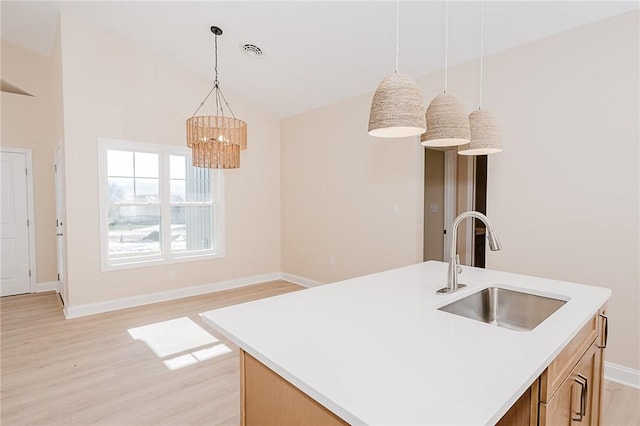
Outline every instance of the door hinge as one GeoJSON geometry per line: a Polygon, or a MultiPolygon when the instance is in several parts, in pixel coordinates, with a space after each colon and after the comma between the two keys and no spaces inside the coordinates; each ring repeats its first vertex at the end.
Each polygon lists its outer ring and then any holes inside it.
{"type": "Polygon", "coordinates": [[[29,219],[27,219],[27,225],[29,228],[30,224],[29,219]]]}
{"type": "Polygon", "coordinates": [[[25,168],[25,175],[29,176],[28,175],[28,170],[29,169],[25,168]]]}
{"type": "Polygon", "coordinates": [[[57,280],[60,281],[60,275],[58,272],[57,276],[57,280]]]}
{"type": "Polygon", "coordinates": [[[29,277],[31,277],[31,271],[29,268],[29,277]]]}
{"type": "Polygon", "coordinates": [[[54,172],[57,172],[57,164],[54,164],[54,172]]]}

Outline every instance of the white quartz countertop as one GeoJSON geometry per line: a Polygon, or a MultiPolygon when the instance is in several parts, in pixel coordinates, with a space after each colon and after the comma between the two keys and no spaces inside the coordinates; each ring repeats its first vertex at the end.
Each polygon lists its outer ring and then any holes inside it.
{"type": "Polygon", "coordinates": [[[462,425],[495,424],[566,345],[608,299],[611,293],[608,289],[481,269],[464,267],[460,282],[469,286],[451,295],[442,296],[434,294],[446,281],[447,263],[429,261],[397,269],[202,313],[205,322],[341,418],[351,424],[400,425],[462,425]],[[497,286],[569,300],[562,307],[532,331],[514,331],[441,311],[437,308],[489,286],[497,286]]]}

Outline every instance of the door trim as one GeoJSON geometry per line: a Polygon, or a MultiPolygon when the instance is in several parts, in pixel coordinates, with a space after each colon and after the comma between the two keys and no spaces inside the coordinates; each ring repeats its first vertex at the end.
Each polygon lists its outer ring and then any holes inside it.
{"type": "Polygon", "coordinates": [[[457,191],[457,149],[444,150],[444,204],[443,208],[444,214],[444,228],[446,232],[444,240],[443,255],[443,262],[450,262],[450,254],[451,226],[456,217],[457,191]]]}
{"type": "Polygon", "coordinates": [[[26,178],[27,184],[27,218],[29,222],[28,231],[29,257],[29,267],[30,271],[29,284],[29,289],[31,293],[36,292],[36,285],[37,281],[36,270],[35,230],[36,226],[34,212],[33,181],[33,173],[32,150],[27,148],[22,148],[4,147],[0,147],[0,152],[24,154],[25,155],[27,174],[26,178]]]}
{"type": "MultiPolygon", "coordinates": [[[[476,210],[475,205],[475,169],[476,157],[472,155],[467,162],[467,178],[465,183],[466,189],[466,210],[476,210]]],[[[475,231],[474,220],[471,220],[468,227],[466,229],[466,233],[465,237],[466,241],[466,265],[475,266],[475,255],[474,257],[475,249],[474,250],[475,242],[475,231]]]]}
{"type": "Polygon", "coordinates": [[[66,231],[65,179],[64,170],[64,153],[62,145],[59,145],[54,152],[54,169],[55,205],[56,227],[56,253],[57,257],[56,264],[58,278],[57,282],[58,286],[58,292],[61,296],[63,304],[67,304],[66,267],[66,248],[64,235],[66,231]],[[58,235],[59,233],[64,234],[60,237],[58,235]],[[63,239],[59,242],[59,238],[63,239]]]}

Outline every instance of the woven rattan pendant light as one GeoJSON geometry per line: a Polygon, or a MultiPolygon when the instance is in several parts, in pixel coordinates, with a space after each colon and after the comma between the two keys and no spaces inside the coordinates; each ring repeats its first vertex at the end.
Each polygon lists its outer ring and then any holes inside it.
{"type": "Polygon", "coordinates": [[[448,0],[445,3],[445,58],[444,81],[444,93],[437,96],[431,102],[426,111],[426,132],[421,135],[421,144],[428,147],[443,147],[463,145],[469,143],[470,139],[470,127],[464,104],[459,98],[451,94],[447,93],[448,73],[448,13],[449,9],[448,0]]]}
{"type": "Polygon", "coordinates": [[[399,34],[399,0],[396,0],[396,64],[394,73],[384,78],[378,86],[372,100],[369,119],[368,132],[372,137],[393,138],[419,135],[425,131],[425,125],[424,108],[420,91],[416,83],[410,76],[398,72],[399,34]]]}
{"type": "Polygon", "coordinates": [[[502,145],[501,134],[496,117],[489,111],[482,109],[483,85],[483,47],[484,25],[484,13],[483,4],[481,1],[480,10],[480,78],[479,101],[479,106],[478,110],[474,111],[469,115],[469,119],[471,131],[471,138],[470,143],[458,147],[458,154],[463,155],[487,155],[497,153],[502,151],[502,145]]]}
{"type": "Polygon", "coordinates": [[[483,109],[479,109],[470,113],[469,118],[471,133],[471,140],[469,144],[463,145],[458,147],[458,154],[463,155],[485,155],[497,153],[502,151],[502,146],[500,129],[496,117],[492,112],[483,109]]]}
{"type": "Polygon", "coordinates": [[[247,123],[236,118],[220,88],[218,77],[218,66],[217,37],[222,34],[222,30],[218,27],[212,25],[211,30],[215,38],[215,78],[212,88],[193,115],[186,121],[187,141],[187,146],[192,149],[192,160],[193,166],[206,168],[223,169],[240,168],[240,150],[247,148],[247,123]],[[215,91],[216,116],[195,116],[209,97],[215,91]],[[231,116],[225,116],[225,106],[227,111],[231,116]]]}

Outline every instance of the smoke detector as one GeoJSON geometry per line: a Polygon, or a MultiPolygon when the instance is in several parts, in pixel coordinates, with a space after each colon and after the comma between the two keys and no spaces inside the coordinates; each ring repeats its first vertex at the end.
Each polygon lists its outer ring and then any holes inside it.
{"type": "Polygon", "coordinates": [[[240,45],[241,49],[244,53],[246,55],[253,58],[260,58],[264,56],[264,53],[262,49],[255,45],[253,44],[247,43],[240,45]]]}

